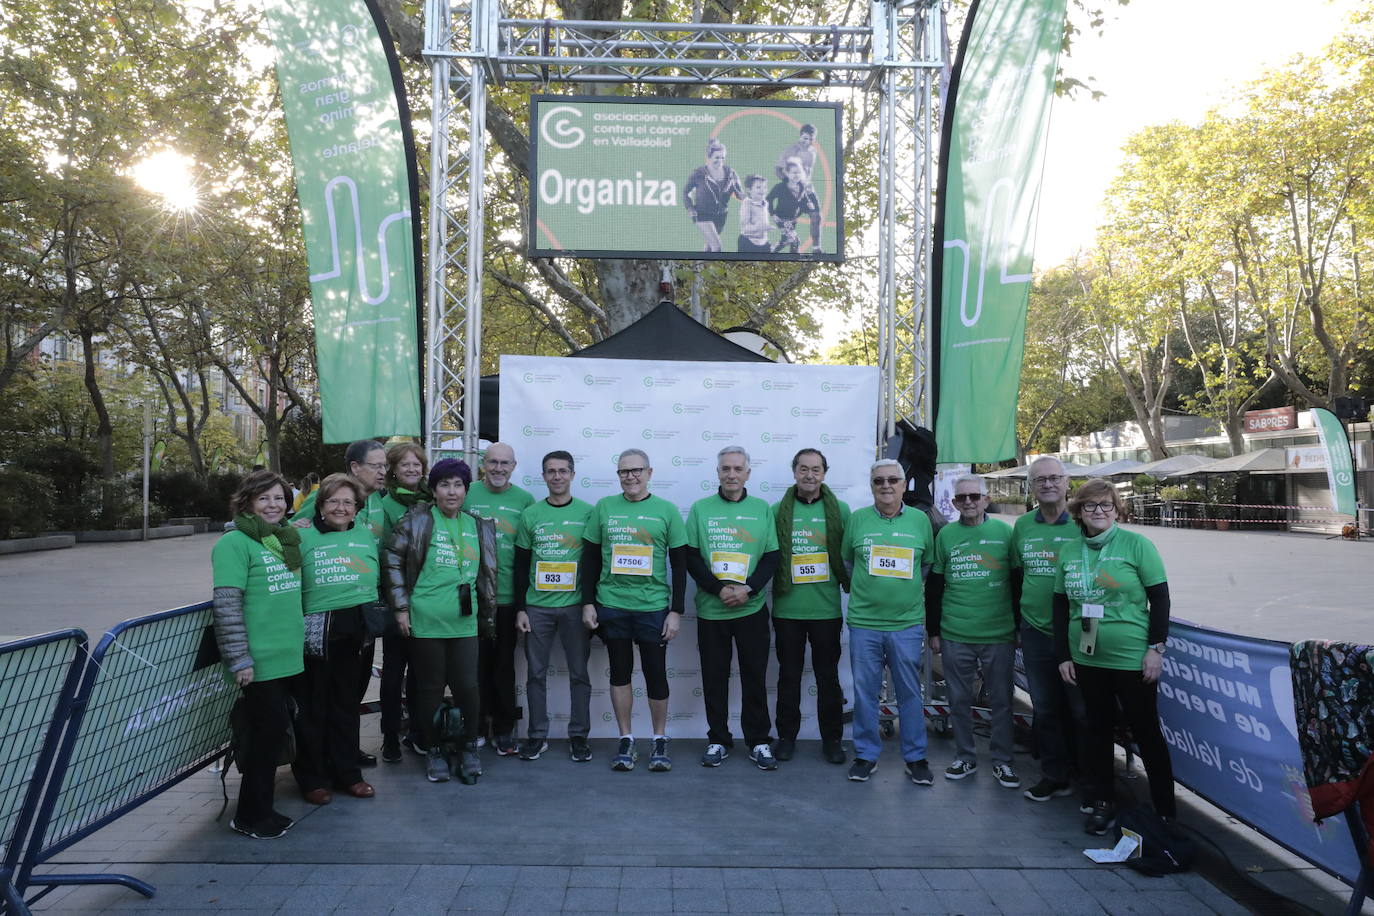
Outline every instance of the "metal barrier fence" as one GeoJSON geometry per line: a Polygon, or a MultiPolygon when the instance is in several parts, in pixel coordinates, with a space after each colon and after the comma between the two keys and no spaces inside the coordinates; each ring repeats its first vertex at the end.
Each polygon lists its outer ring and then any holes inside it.
{"type": "Polygon", "coordinates": [[[63,724],[68,718],[86,656],[87,636],[81,630],[69,629],[23,639],[0,646],[0,898],[8,912],[26,912],[17,873],[22,864],[37,805],[45,789],[63,724]]]}
{"type": "Polygon", "coordinates": [[[35,786],[23,803],[19,819],[26,826],[27,840],[17,834],[6,854],[7,878],[17,897],[5,901],[10,912],[28,913],[21,896],[30,886],[42,889],[27,902],[34,902],[60,885],[119,884],[151,897],[155,889],[128,875],[71,873],[34,875],[35,867],[203,768],[224,753],[229,741],[228,713],[238,693],[225,678],[211,628],[211,604],[202,603],[120,623],[103,637],[93,652],[86,654],[84,636],[69,666],[65,703],[56,703],[42,763],[34,772],[52,774],[46,786],[35,786]]]}

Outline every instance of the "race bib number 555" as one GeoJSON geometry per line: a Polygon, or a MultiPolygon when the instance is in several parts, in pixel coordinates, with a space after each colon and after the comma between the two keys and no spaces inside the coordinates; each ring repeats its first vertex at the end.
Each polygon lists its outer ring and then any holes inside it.
{"type": "Polygon", "coordinates": [[[869,571],[870,575],[894,578],[913,579],[914,548],[873,545],[870,550],[869,571]]]}

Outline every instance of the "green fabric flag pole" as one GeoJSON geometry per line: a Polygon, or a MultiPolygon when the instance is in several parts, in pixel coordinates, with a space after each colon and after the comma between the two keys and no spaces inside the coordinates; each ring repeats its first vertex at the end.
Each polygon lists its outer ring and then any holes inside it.
{"type": "Polygon", "coordinates": [[[990,462],[1016,456],[1016,413],[1045,142],[1064,25],[1066,0],[975,0],[967,20],[947,99],[943,133],[933,289],[939,303],[936,319],[936,436],[940,462],[990,462]]]}
{"type": "Polygon", "coordinates": [[[394,51],[381,16],[363,0],[268,0],[265,5],[277,55],[276,67],[286,117],[310,274],[325,442],[421,433],[418,326],[418,200],[414,171],[414,149],[394,51]]]}
{"type": "Polygon", "coordinates": [[[1357,512],[1353,468],[1349,441],[1343,424],[1332,412],[1324,409],[1313,409],[1311,413],[1316,424],[1322,446],[1326,452],[1328,481],[1332,492],[1332,509],[1341,514],[1355,516],[1357,512]]]}

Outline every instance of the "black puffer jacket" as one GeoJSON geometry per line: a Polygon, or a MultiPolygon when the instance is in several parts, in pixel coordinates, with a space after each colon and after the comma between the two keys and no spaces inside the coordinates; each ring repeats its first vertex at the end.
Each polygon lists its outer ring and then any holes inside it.
{"type": "MultiPolygon", "coordinates": [[[[419,577],[432,538],[434,523],[428,502],[414,506],[397,522],[382,552],[383,587],[387,601],[393,612],[409,612],[411,591],[419,577]]],[[[496,630],[497,537],[495,521],[466,513],[476,521],[479,546],[479,568],[476,582],[478,598],[478,635],[486,639],[495,638],[496,630]]]]}

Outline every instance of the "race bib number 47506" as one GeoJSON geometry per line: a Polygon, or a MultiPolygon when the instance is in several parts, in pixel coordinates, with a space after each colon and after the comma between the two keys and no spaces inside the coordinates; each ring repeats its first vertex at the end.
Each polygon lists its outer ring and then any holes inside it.
{"type": "Polygon", "coordinates": [[[653,572],[653,547],[648,545],[613,544],[611,570],[612,574],[646,576],[651,576],[653,572]]]}
{"type": "Polygon", "coordinates": [[[873,545],[870,550],[869,565],[869,575],[894,578],[913,579],[914,548],[879,545],[873,545]]]}

